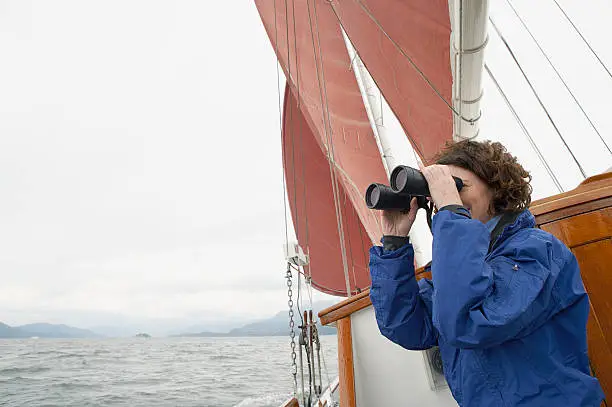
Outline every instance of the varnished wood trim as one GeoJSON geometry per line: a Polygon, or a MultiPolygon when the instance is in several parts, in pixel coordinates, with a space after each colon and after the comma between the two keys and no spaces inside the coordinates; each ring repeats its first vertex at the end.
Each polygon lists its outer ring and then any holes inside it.
{"type": "Polygon", "coordinates": [[[612,184],[612,173],[605,173],[585,179],[577,188],[572,190],[540,199],[531,203],[530,209],[534,208],[546,203],[583,193],[607,187],[612,184]]]}
{"type": "Polygon", "coordinates": [[[360,300],[362,298],[369,296],[369,288],[360,293],[350,297],[331,306],[319,312],[320,319],[324,314],[330,313],[344,307],[349,304],[356,301],[360,300]]]}
{"type": "Polygon", "coordinates": [[[322,325],[327,325],[331,323],[347,317],[351,314],[371,305],[371,301],[369,295],[370,290],[368,289],[357,295],[352,297],[351,297],[333,306],[321,311],[319,314],[320,321],[322,325]]]}
{"type": "MultiPolygon", "coordinates": [[[[369,296],[370,290],[368,289],[360,293],[323,310],[319,312],[318,316],[322,325],[328,325],[341,319],[349,316],[354,313],[371,305],[371,301],[369,296]]],[[[424,273],[424,266],[416,270],[417,279],[424,278],[431,278],[430,272],[424,273]]]]}
{"type": "Polygon", "coordinates": [[[297,399],[295,398],[291,398],[281,405],[281,407],[299,407],[299,404],[297,399]]]}
{"type": "Polygon", "coordinates": [[[571,192],[570,195],[562,194],[552,197],[553,199],[542,201],[536,201],[530,208],[530,210],[535,217],[547,213],[585,203],[612,196],[612,185],[607,185],[603,187],[587,190],[576,193],[576,191],[571,192]]]}
{"type": "Polygon", "coordinates": [[[596,313],[591,303],[590,309],[590,313],[587,326],[588,334],[587,338],[588,344],[588,350],[595,376],[597,376],[605,395],[609,395],[612,394],[612,381],[609,375],[597,373],[605,372],[612,364],[612,354],[610,350],[611,349],[606,340],[606,338],[598,321],[596,313]]]}
{"type": "Polygon", "coordinates": [[[339,391],[340,405],[343,407],[355,407],[356,403],[354,377],[353,356],[351,329],[351,321],[349,317],[340,319],[337,323],[338,331],[338,352],[339,374],[339,391]]]}
{"type": "Polygon", "coordinates": [[[579,246],[610,238],[612,231],[612,207],[607,207],[596,211],[592,211],[580,214],[572,217],[571,221],[563,220],[556,221],[541,225],[542,229],[552,234],[558,238],[566,245],[572,249],[579,246]]]}
{"type": "Polygon", "coordinates": [[[600,199],[580,205],[576,205],[568,208],[562,208],[558,210],[542,214],[536,216],[536,223],[540,226],[552,222],[589,212],[600,210],[604,208],[612,206],[612,197],[608,197],[606,198],[600,199]]]}
{"type": "Polygon", "coordinates": [[[593,176],[588,178],[583,181],[580,185],[584,185],[589,184],[593,182],[596,182],[608,179],[612,179],[612,171],[608,170],[610,171],[604,173],[593,176]]]}

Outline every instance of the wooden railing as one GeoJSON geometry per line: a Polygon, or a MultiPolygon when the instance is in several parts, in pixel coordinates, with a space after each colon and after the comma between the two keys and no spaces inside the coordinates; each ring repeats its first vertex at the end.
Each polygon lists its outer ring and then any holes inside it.
{"type": "Polygon", "coordinates": [[[286,402],[281,405],[281,407],[299,407],[299,405],[298,401],[295,397],[286,401],[286,402]]]}
{"type": "MultiPolygon", "coordinates": [[[[371,305],[371,301],[369,295],[370,291],[369,288],[360,293],[338,303],[319,312],[318,316],[322,325],[328,325],[348,317],[352,314],[371,305]]],[[[424,267],[422,267],[417,269],[415,273],[417,280],[423,278],[431,278],[431,274],[428,272],[424,272],[424,267]]]]}

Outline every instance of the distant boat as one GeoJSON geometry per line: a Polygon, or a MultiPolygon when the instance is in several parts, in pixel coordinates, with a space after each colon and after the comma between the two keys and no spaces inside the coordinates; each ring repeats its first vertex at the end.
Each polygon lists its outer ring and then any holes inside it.
{"type": "Polygon", "coordinates": [[[36,339],[34,340],[41,339],[37,336],[33,336],[29,338],[32,339],[36,339]]]}
{"type": "Polygon", "coordinates": [[[147,338],[151,338],[151,335],[150,335],[146,333],[138,333],[138,334],[134,336],[136,337],[147,338]]]}

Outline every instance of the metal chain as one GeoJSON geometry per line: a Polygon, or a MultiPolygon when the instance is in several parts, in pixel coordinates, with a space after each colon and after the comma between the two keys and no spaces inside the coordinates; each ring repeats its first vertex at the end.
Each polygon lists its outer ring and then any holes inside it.
{"type": "Polygon", "coordinates": [[[297,370],[296,357],[297,357],[295,349],[296,346],[295,341],[295,333],[294,326],[295,328],[292,294],[293,296],[292,285],[292,281],[291,264],[288,262],[287,267],[286,275],[288,291],[287,290],[288,298],[289,315],[290,341],[291,353],[292,369],[291,373],[293,377],[294,385],[294,396],[298,395],[297,394],[297,370]]]}

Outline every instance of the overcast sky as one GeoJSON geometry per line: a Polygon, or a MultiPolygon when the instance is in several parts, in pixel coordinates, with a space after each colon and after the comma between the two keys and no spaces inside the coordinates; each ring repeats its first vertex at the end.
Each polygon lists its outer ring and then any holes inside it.
{"type": "MultiPolygon", "coordinates": [[[[192,322],[230,318],[262,318],[286,307],[282,245],[284,241],[282,172],[275,56],[252,1],[53,1],[0,0],[0,321],[13,324],[43,321],[96,325],[106,315],[122,315],[137,318],[174,318],[192,322]]],[[[597,65],[561,17],[551,0],[528,6],[526,0],[515,2],[565,73],[610,144],[612,80],[597,65]]],[[[611,166],[610,157],[546,67],[502,0],[492,0],[492,14],[507,31],[508,40],[525,44],[524,63],[532,66],[539,87],[550,90],[545,101],[553,106],[583,164],[591,175],[611,166]]],[[[484,138],[500,139],[532,163],[538,195],[543,196],[556,192],[525,143],[523,136],[487,78],[483,127],[484,138]]],[[[555,170],[563,174],[566,189],[574,187],[581,179],[533,100],[525,96],[520,106],[528,124],[539,136],[555,170]]],[[[612,8],[606,0],[590,0],[567,8],[611,68],[612,56],[607,34],[612,8]]],[[[511,96],[528,91],[493,32],[486,57],[511,96]]]]}

